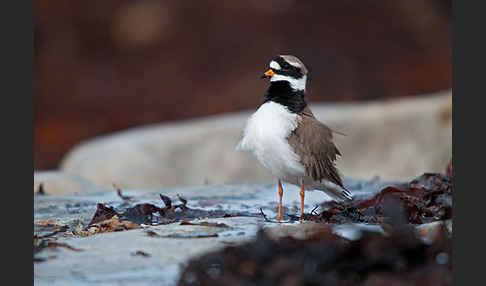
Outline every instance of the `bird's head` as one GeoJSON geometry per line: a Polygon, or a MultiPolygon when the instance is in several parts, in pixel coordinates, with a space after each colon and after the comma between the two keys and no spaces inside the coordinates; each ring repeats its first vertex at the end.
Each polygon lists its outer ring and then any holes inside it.
{"type": "Polygon", "coordinates": [[[306,86],[307,76],[308,71],[303,63],[297,57],[290,55],[280,55],[273,57],[269,64],[269,69],[260,77],[265,78],[270,78],[270,82],[284,81],[288,82],[291,88],[297,91],[304,91],[306,86]]]}

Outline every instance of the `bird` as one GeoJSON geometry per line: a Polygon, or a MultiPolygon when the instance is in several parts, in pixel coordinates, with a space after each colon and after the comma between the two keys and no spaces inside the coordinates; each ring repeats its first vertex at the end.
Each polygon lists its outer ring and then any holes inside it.
{"type": "Polygon", "coordinates": [[[303,62],[293,55],[277,55],[270,60],[268,69],[260,78],[269,79],[270,85],[264,95],[263,100],[257,109],[248,119],[244,128],[242,136],[235,149],[239,151],[249,151],[266,170],[277,179],[279,199],[277,220],[282,222],[282,198],[283,194],[282,181],[300,187],[301,206],[300,211],[300,221],[303,221],[305,191],[320,190],[336,201],[352,200],[352,194],[345,187],[335,163],[338,157],[342,156],[333,140],[333,133],[340,133],[331,129],[316,118],[309,107],[306,100],[306,87],[308,71],[303,62]]]}

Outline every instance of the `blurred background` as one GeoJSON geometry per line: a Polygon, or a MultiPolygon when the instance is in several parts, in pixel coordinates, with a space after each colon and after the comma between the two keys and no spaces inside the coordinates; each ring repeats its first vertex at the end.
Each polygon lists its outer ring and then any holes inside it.
{"type": "Polygon", "coordinates": [[[439,92],[450,91],[452,85],[451,46],[451,0],[446,0],[334,1],[258,0],[238,1],[114,0],[94,1],[35,0],[35,85],[34,170],[57,169],[69,150],[85,140],[133,127],[191,119],[237,111],[254,110],[261,101],[268,83],[258,78],[276,53],[297,55],[308,67],[310,74],[307,91],[311,102],[317,104],[327,102],[357,104],[395,99],[416,98],[439,92]]]}

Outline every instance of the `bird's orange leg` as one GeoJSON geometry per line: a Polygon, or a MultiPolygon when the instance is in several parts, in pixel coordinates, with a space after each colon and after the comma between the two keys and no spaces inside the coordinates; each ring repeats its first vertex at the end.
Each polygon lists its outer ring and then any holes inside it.
{"type": "Polygon", "coordinates": [[[302,183],[301,185],[300,195],[301,199],[301,213],[300,220],[302,223],[303,219],[303,216],[304,202],[305,193],[304,186],[302,183]]]}
{"type": "Polygon", "coordinates": [[[283,219],[282,216],[282,201],[283,191],[282,187],[281,182],[282,181],[278,180],[279,197],[278,214],[278,218],[277,216],[278,221],[281,221],[283,219]]]}

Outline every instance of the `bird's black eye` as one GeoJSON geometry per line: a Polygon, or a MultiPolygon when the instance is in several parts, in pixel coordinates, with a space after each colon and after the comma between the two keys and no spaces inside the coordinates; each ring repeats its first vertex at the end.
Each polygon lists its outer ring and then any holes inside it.
{"type": "Polygon", "coordinates": [[[281,64],[282,69],[287,70],[291,69],[291,68],[290,64],[289,64],[285,62],[284,62],[282,66],[281,64]]]}

